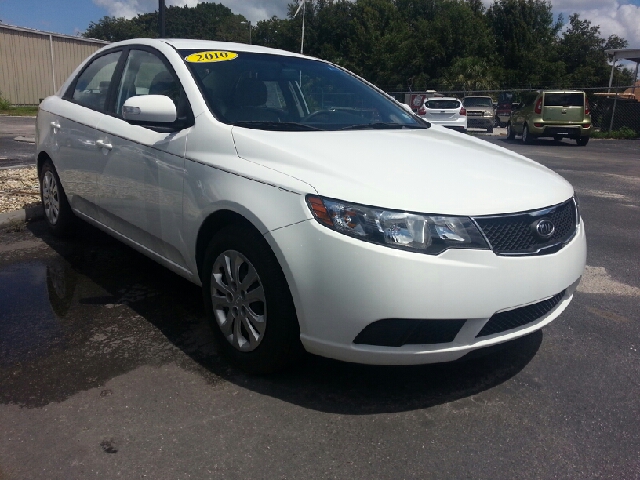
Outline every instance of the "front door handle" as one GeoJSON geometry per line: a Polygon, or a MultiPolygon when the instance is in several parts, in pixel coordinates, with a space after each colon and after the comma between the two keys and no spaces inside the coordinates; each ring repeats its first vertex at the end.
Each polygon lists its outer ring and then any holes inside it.
{"type": "Polygon", "coordinates": [[[105,142],[107,141],[101,140],[97,140],[96,142],[96,146],[97,146],[100,148],[110,150],[113,148],[112,144],[105,142]]]}
{"type": "Polygon", "coordinates": [[[50,126],[55,129],[59,129],[61,128],[60,124],[56,121],[52,121],[51,123],[50,121],[50,126]]]}

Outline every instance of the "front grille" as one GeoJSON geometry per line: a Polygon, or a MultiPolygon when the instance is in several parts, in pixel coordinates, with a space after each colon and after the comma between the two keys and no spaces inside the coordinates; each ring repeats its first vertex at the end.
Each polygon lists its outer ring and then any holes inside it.
{"type": "Polygon", "coordinates": [[[481,111],[471,111],[467,110],[467,115],[470,116],[483,116],[483,112],[481,111]]]}
{"type": "Polygon", "coordinates": [[[521,327],[537,320],[548,313],[555,308],[565,295],[565,290],[548,299],[529,305],[512,310],[495,314],[488,321],[476,337],[488,336],[521,327]]]}
{"type": "Polygon", "coordinates": [[[453,341],[466,320],[434,320],[412,319],[382,319],[367,325],[357,336],[354,340],[354,344],[363,344],[379,346],[398,347],[408,344],[416,344],[421,345],[432,344],[449,343],[453,341]]]}
{"type": "Polygon", "coordinates": [[[487,217],[475,217],[474,219],[489,242],[495,254],[521,254],[552,253],[560,249],[574,235],[576,228],[576,207],[572,198],[564,203],[544,209],[517,214],[487,217]],[[551,238],[543,238],[535,232],[534,224],[543,219],[551,221],[556,228],[551,238]]]}

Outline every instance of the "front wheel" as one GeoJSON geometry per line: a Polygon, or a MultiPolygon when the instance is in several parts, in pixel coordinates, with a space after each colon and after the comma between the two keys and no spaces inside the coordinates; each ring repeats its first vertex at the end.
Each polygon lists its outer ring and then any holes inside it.
{"type": "Polygon", "coordinates": [[[274,254],[262,236],[250,228],[242,225],[232,225],[218,232],[210,242],[203,265],[203,292],[205,307],[221,352],[231,363],[250,373],[262,374],[275,372],[289,366],[303,352],[295,309],[287,282],[274,254]]]}
{"type": "Polygon", "coordinates": [[[514,132],[511,122],[507,123],[507,140],[514,140],[515,138],[515,130],[514,132]]]}
{"type": "Polygon", "coordinates": [[[586,146],[588,142],[590,137],[586,136],[587,137],[580,137],[576,138],[576,144],[579,146],[586,146]]]}
{"type": "Polygon", "coordinates": [[[41,199],[46,221],[51,231],[55,234],[61,236],[68,234],[71,230],[75,218],[68,201],[55,168],[51,160],[46,160],[43,165],[40,174],[40,189],[41,199]]]}

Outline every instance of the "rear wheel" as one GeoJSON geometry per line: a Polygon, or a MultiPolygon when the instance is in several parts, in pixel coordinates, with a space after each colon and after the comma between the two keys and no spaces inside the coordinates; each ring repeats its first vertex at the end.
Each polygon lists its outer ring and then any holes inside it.
{"type": "Polygon", "coordinates": [[[523,127],[522,138],[522,142],[525,144],[531,144],[533,140],[529,132],[528,125],[525,124],[523,127]]]}
{"type": "Polygon", "coordinates": [[[53,233],[60,236],[68,234],[72,229],[73,224],[75,217],[71,209],[55,168],[51,160],[47,159],[43,165],[40,174],[40,191],[42,204],[45,218],[50,229],[53,233]]]}
{"type": "Polygon", "coordinates": [[[507,140],[514,140],[515,138],[515,133],[512,126],[511,122],[507,123],[507,140]]]}
{"type": "Polygon", "coordinates": [[[586,136],[584,137],[580,137],[576,138],[576,144],[579,146],[586,146],[588,142],[590,137],[586,136]]]}
{"type": "Polygon", "coordinates": [[[289,366],[303,351],[299,337],[300,333],[292,298],[285,278],[275,256],[262,236],[250,228],[242,225],[232,225],[218,232],[210,242],[203,265],[203,292],[205,307],[222,355],[238,367],[250,373],[271,373],[289,366]]]}

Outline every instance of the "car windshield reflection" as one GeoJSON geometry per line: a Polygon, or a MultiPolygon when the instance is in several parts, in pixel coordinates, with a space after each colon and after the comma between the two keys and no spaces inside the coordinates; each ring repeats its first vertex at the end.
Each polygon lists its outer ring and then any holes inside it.
{"type": "Polygon", "coordinates": [[[342,130],[352,128],[376,128],[380,125],[391,125],[391,128],[407,126],[417,128],[427,128],[427,124],[404,110],[392,100],[365,83],[344,71],[325,62],[286,56],[249,53],[229,53],[223,61],[192,61],[195,51],[182,49],[181,54],[200,86],[212,113],[222,122],[248,128],[271,130],[302,131],[325,130],[342,130]]]}

